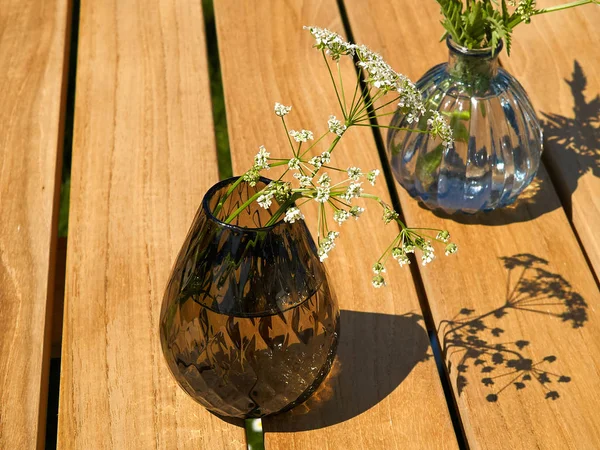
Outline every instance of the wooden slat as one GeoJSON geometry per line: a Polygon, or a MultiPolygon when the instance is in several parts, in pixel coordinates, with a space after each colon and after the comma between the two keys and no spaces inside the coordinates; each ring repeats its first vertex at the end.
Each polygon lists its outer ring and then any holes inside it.
{"type": "Polygon", "coordinates": [[[52,302],[58,196],[60,185],[60,156],[62,148],[62,119],[68,20],[68,0],[53,0],[44,2],[4,0],[0,10],[0,191],[0,449],[23,449],[42,448],[44,444],[52,302]]]}
{"type": "MultiPolygon", "coordinates": [[[[600,22],[600,7],[596,5],[587,5],[582,7],[535,17],[529,26],[520,26],[515,33],[514,40],[515,44],[510,57],[502,57],[502,62],[507,69],[522,82],[544,124],[544,151],[559,194],[596,274],[600,278],[600,237],[597,232],[600,225],[600,92],[600,36],[598,29],[600,22]]],[[[565,2],[558,0],[540,0],[537,7],[547,7],[565,2]]]]}
{"type": "Polygon", "coordinates": [[[218,179],[210,100],[201,2],[160,0],[82,1],[78,57],[66,293],[59,414],[59,448],[127,449],[172,448],[243,448],[243,429],[219,420],[185,394],[171,377],[161,352],[158,325],[162,297],[171,266],[206,189],[218,179]]]}
{"type": "MultiPolygon", "coordinates": [[[[600,319],[597,308],[600,294],[557,196],[542,166],[539,179],[541,191],[530,199],[531,191],[512,208],[479,217],[459,217],[460,222],[442,219],[422,208],[400,188],[400,200],[409,223],[424,223],[449,230],[460,247],[454,258],[442,258],[421,271],[427,296],[450,369],[450,376],[470,448],[542,448],[546,449],[595,448],[600,445],[600,418],[596,413],[600,387],[600,319]],[[507,261],[502,257],[517,257],[507,261]]],[[[346,6],[355,38],[383,49],[383,54],[396,69],[416,79],[434,64],[446,60],[446,47],[435,39],[441,32],[435,3],[417,4],[407,0],[390,5],[375,1],[346,0],[346,6]]]]}
{"type": "MultiPolygon", "coordinates": [[[[337,362],[323,388],[307,403],[286,414],[265,420],[265,442],[268,449],[294,449],[457,448],[456,440],[424,326],[419,318],[420,308],[410,271],[392,267],[389,276],[391,286],[377,291],[370,284],[371,266],[398,231],[390,227],[384,231],[379,208],[371,204],[371,210],[356,223],[345,224],[337,246],[326,263],[341,309],[341,336],[337,362]]],[[[314,41],[303,25],[315,24],[343,32],[342,24],[335,0],[316,2],[280,1],[250,2],[239,0],[216,2],[217,27],[234,172],[241,173],[248,167],[259,145],[264,144],[274,157],[289,155],[287,138],[279,120],[272,112],[275,100],[293,106],[288,122],[293,129],[307,128],[314,130],[317,137],[324,129],[330,113],[341,116],[329,77],[320,53],[312,48],[314,41]]],[[[343,167],[354,164],[366,169],[380,167],[372,132],[365,127],[348,131],[336,152],[335,162],[343,167]]],[[[348,82],[357,79],[349,59],[342,72],[348,82]]],[[[378,193],[388,199],[384,181],[380,181],[378,193]]],[[[315,229],[316,217],[307,217],[310,228],[315,229]]]]}

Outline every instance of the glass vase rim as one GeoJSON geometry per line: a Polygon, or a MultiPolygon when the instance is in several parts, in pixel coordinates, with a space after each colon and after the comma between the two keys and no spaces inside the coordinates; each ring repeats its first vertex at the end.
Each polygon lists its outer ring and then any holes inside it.
{"type": "Polygon", "coordinates": [[[461,45],[454,41],[450,35],[446,35],[446,43],[449,50],[454,53],[464,56],[479,58],[497,58],[503,48],[503,41],[504,40],[500,39],[495,49],[491,47],[487,47],[479,49],[470,49],[461,45]]]}
{"type": "MultiPolygon", "coordinates": [[[[237,181],[242,176],[234,176],[220,181],[214,184],[205,194],[202,201],[202,208],[208,219],[214,222],[219,226],[230,230],[245,233],[254,233],[271,231],[275,228],[286,223],[282,218],[272,225],[260,227],[245,227],[227,223],[216,217],[210,207],[210,201],[217,191],[237,181]]],[[[259,180],[267,185],[274,180],[261,176],[260,175],[259,180]]],[[[245,180],[241,183],[247,183],[245,180]]]]}

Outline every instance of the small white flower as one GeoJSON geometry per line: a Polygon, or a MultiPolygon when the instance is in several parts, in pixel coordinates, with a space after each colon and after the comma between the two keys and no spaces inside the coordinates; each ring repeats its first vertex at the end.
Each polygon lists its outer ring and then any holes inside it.
{"type": "Polygon", "coordinates": [[[351,216],[355,218],[355,220],[357,220],[365,210],[364,208],[358,206],[354,206],[350,208],[349,212],[351,216]]]}
{"type": "Polygon", "coordinates": [[[259,148],[259,152],[256,154],[254,162],[254,167],[259,170],[265,169],[269,169],[269,165],[268,160],[270,153],[266,151],[265,147],[264,146],[260,146],[259,148]]]}
{"type": "Polygon", "coordinates": [[[435,256],[433,251],[423,251],[422,256],[421,254],[422,264],[424,266],[432,261],[434,261],[433,260],[435,256]]]}
{"type": "Polygon", "coordinates": [[[316,190],[316,194],[315,199],[316,201],[322,203],[326,203],[328,200],[330,196],[330,189],[327,185],[327,187],[323,187],[319,186],[316,190]]]}
{"type": "Polygon", "coordinates": [[[340,225],[352,216],[352,214],[348,211],[341,209],[337,209],[334,213],[333,217],[334,221],[338,223],[340,225]]]}
{"type": "Polygon", "coordinates": [[[326,172],[322,174],[317,183],[323,187],[330,187],[331,179],[329,175],[326,172]]]}
{"type": "Polygon", "coordinates": [[[455,253],[458,249],[457,245],[453,243],[451,243],[447,245],[445,251],[445,255],[448,256],[455,253]]]}
{"type": "Polygon", "coordinates": [[[300,209],[296,207],[290,207],[286,212],[284,219],[285,222],[292,223],[296,222],[298,220],[303,220],[304,216],[300,209]]]}
{"type": "Polygon", "coordinates": [[[341,197],[348,201],[352,201],[351,200],[356,197],[359,197],[363,190],[361,186],[363,182],[351,182],[346,191],[341,197]]]}
{"type": "Polygon", "coordinates": [[[292,170],[296,170],[300,168],[301,161],[299,158],[293,157],[295,158],[291,158],[288,162],[288,167],[292,170]]]}
{"type": "Polygon", "coordinates": [[[306,175],[303,175],[299,173],[294,173],[294,177],[298,179],[301,188],[305,188],[310,186],[312,182],[312,178],[306,175]]]}
{"type": "Polygon", "coordinates": [[[243,180],[247,182],[250,186],[254,187],[258,181],[260,177],[260,175],[258,171],[254,166],[253,168],[246,172],[243,176],[243,180]]]}
{"type": "Polygon", "coordinates": [[[380,173],[379,169],[375,169],[371,171],[366,175],[367,180],[372,184],[370,185],[374,186],[375,184],[376,178],[380,173]]]}
{"type": "Polygon", "coordinates": [[[288,114],[291,110],[293,106],[285,106],[277,102],[276,101],[274,108],[275,114],[278,116],[283,117],[288,114]]]}
{"type": "Polygon", "coordinates": [[[328,164],[331,160],[331,155],[329,151],[326,151],[322,153],[320,157],[321,157],[321,162],[324,164],[328,164]]]}
{"type": "Polygon", "coordinates": [[[313,156],[308,162],[308,164],[314,166],[315,169],[317,170],[321,168],[323,164],[321,157],[322,156],[313,156]]]}
{"type": "Polygon", "coordinates": [[[449,241],[450,237],[450,235],[448,231],[447,230],[443,230],[437,233],[436,240],[442,241],[442,242],[446,243],[449,241]]]}
{"type": "Polygon", "coordinates": [[[408,254],[409,253],[414,253],[415,251],[415,246],[411,244],[405,244],[403,247],[403,251],[408,254]]]}
{"type": "Polygon", "coordinates": [[[387,224],[399,218],[399,215],[395,211],[391,209],[386,206],[385,208],[384,206],[383,220],[385,224],[387,224]]]}
{"type": "Polygon", "coordinates": [[[378,262],[373,265],[372,269],[374,273],[374,274],[378,275],[386,272],[386,270],[383,264],[379,262],[378,262]]]}
{"type": "Polygon", "coordinates": [[[306,26],[303,28],[309,30],[317,42],[314,47],[320,50],[325,50],[326,54],[331,56],[332,59],[337,61],[343,55],[348,55],[352,56],[354,53],[354,45],[347,42],[338,34],[322,28],[312,26],[308,27],[306,26]]]}
{"type": "Polygon", "coordinates": [[[257,202],[259,205],[265,209],[267,209],[271,206],[272,202],[273,194],[270,192],[266,192],[258,197],[257,202]]]}
{"type": "Polygon", "coordinates": [[[329,231],[326,237],[323,238],[320,242],[318,253],[321,262],[325,260],[328,256],[328,254],[335,246],[335,239],[339,236],[339,232],[329,231]]]}
{"type": "Polygon", "coordinates": [[[313,135],[312,131],[306,130],[297,131],[292,129],[289,133],[289,134],[296,142],[301,143],[307,142],[309,140],[313,140],[313,135]]]}
{"type": "Polygon", "coordinates": [[[373,287],[378,288],[385,286],[385,281],[384,277],[380,275],[377,275],[373,277],[372,282],[373,287]]]}
{"type": "Polygon", "coordinates": [[[349,178],[355,181],[358,181],[361,176],[363,175],[360,168],[356,167],[351,167],[347,169],[347,173],[349,178]]]}
{"type": "Polygon", "coordinates": [[[403,250],[403,249],[399,247],[395,247],[392,251],[392,255],[394,259],[398,261],[400,267],[404,266],[406,264],[410,264],[410,261],[407,255],[403,250]]]}
{"type": "Polygon", "coordinates": [[[332,114],[329,118],[328,123],[328,128],[330,132],[335,134],[339,136],[342,136],[346,129],[346,126],[333,115],[332,114]]]}

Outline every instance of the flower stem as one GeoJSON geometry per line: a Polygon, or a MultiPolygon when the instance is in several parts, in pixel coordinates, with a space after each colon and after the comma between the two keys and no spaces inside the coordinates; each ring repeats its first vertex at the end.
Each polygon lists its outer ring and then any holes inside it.
{"type": "Polygon", "coordinates": [[[340,98],[335,80],[328,61],[324,51],[322,51],[322,55],[328,69],[329,74],[334,88],[337,99],[343,114],[344,118],[346,120],[346,116],[343,104],[340,98]]]}

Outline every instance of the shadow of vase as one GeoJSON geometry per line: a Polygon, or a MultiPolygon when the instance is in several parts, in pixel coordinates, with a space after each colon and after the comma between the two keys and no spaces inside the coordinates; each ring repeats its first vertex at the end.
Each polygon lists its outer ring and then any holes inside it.
{"type": "Polygon", "coordinates": [[[337,356],[330,373],[315,393],[304,403],[285,413],[263,419],[263,428],[269,432],[292,432],[318,429],[346,421],[372,408],[396,389],[410,373],[417,364],[430,358],[428,336],[421,323],[422,317],[416,314],[392,315],[341,310],[341,332],[337,356]]]}

